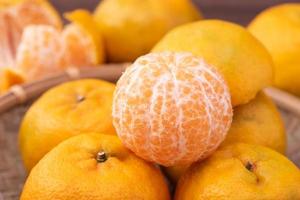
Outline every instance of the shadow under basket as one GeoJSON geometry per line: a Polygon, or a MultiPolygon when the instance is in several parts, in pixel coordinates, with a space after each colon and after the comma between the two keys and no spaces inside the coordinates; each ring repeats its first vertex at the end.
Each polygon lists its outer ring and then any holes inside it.
{"type": "MultiPolygon", "coordinates": [[[[20,123],[25,113],[33,101],[50,88],[64,82],[78,79],[89,78],[94,78],[106,80],[112,82],[116,82],[128,64],[121,64],[119,65],[104,65],[100,67],[84,68],[79,70],[77,69],[70,69],[65,72],[31,83],[14,87],[7,93],[0,97],[0,200],[14,200],[19,199],[20,194],[26,177],[26,173],[24,169],[20,158],[18,146],[18,131],[20,123]]],[[[285,123],[286,129],[288,136],[288,148],[287,155],[294,163],[300,166],[300,99],[274,88],[270,88],[265,90],[268,95],[274,100],[280,110],[285,123]]]]}

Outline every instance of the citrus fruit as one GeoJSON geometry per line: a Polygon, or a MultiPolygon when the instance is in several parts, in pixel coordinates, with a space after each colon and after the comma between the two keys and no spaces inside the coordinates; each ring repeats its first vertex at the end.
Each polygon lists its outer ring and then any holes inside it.
{"type": "Polygon", "coordinates": [[[52,26],[44,25],[32,25],[26,27],[22,36],[20,44],[17,50],[16,61],[16,67],[21,70],[25,77],[27,81],[35,80],[57,72],[62,70],[65,66],[64,59],[65,47],[59,31],[52,26]]]}
{"type": "Polygon", "coordinates": [[[247,144],[237,143],[219,150],[206,160],[192,165],[184,175],[180,179],[176,189],[175,200],[233,200],[273,199],[283,200],[294,199],[300,199],[300,173],[298,168],[290,161],[285,157],[279,153],[266,147],[247,144]]]}
{"type": "Polygon", "coordinates": [[[183,25],[172,30],[163,37],[153,49],[154,52],[165,51],[188,51],[198,56],[202,57],[210,64],[218,69],[223,75],[229,86],[231,94],[233,107],[234,106],[247,103],[256,96],[256,93],[266,86],[270,85],[272,82],[272,75],[273,65],[271,57],[263,45],[241,26],[229,22],[218,20],[205,20],[196,22],[183,25]]]}
{"type": "Polygon", "coordinates": [[[96,23],[93,18],[91,14],[87,11],[83,10],[77,10],[65,14],[66,18],[71,21],[71,24],[66,26],[63,33],[63,36],[68,50],[66,54],[67,63],[71,63],[68,65],[81,66],[93,66],[104,62],[104,47],[100,30],[97,27],[96,23]]]}
{"type": "Polygon", "coordinates": [[[10,87],[14,85],[23,83],[24,81],[24,79],[21,73],[17,71],[12,68],[7,67],[0,70],[0,94],[1,94],[7,91],[10,87]]]}
{"type": "Polygon", "coordinates": [[[135,0],[102,0],[94,13],[95,19],[101,30],[104,38],[108,61],[113,62],[130,62],[135,60],[136,58],[149,52],[155,44],[167,31],[176,26],[185,23],[201,19],[201,14],[192,3],[190,0],[149,0],[145,1],[135,0]]]}
{"type": "Polygon", "coordinates": [[[0,11],[9,7],[17,4],[23,1],[24,0],[1,0],[0,3],[0,11]]]}
{"type": "Polygon", "coordinates": [[[30,108],[25,115],[21,124],[20,130],[19,141],[21,153],[25,166],[29,171],[44,155],[60,142],[72,136],[86,132],[94,131],[95,132],[101,132],[109,134],[116,134],[112,124],[111,112],[113,92],[116,85],[100,80],[86,79],[65,83],[51,89],[42,95],[30,108]]]}
{"type": "Polygon", "coordinates": [[[29,25],[38,24],[45,24],[50,25],[59,29],[63,26],[60,17],[56,11],[48,1],[44,0],[15,0],[11,1],[5,0],[0,1],[0,28],[1,32],[0,37],[1,42],[0,45],[1,52],[0,61],[0,67],[5,66],[13,66],[16,54],[16,50],[18,47],[24,28],[29,25]]]}
{"type": "Polygon", "coordinates": [[[131,200],[135,199],[152,200],[169,200],[170,198],[167,184],[159,169],[155,166],[137,157],[123,146],[117,136],[111,136],[91,133],[77,136],[64,141],[47,154],[32,170],[25,184],[20,200],[30,200],[34,199],[45,200],[63,199],[64,200],[121,200],[131,200]]]}
{"type": "Polygon", "coordinates": [[[9,12],[13,18],[15,23],[14,25],[18,26],[22,29],[29,25],[36,24],[46,24],[61,29],[62,27],[62,21],[58,13],[52,5],[46,0],[23,0],[13,6],[9,6],[7,12],[9,12]]]}
{"type": "Polygon", "coordinates": [[[113,102],[113,122],[118,135],[124,144],[139,156],[149,161],[155,162],[165,166],[170,166],[180,164],[188,164],[206,157],[212,153],[224,139],[231,123],[232,117],[232,110],[228,88],[223,78],[216,70],[205,63],[205,61],[188,53],[179,53],[164,52],[148,54],[137,59],[125,72],[118,81],[113,102]]]}
{"type": "Polygon", "coordinates": [[[5,13],[0,11],[0,57],[0,66],[1,68],[10,66],[14,66],[15,52],[15,41],[14,37],[18,38],[17,39],[17,43],[19,40],[19,34],[11,34],[11,30],[8,30],[7,26],[8,21],[10,21],[11,20],[9,16],[5,13]]]}
{"type": "Polygon", "coordinates": [[[299,15],[300,11],[300,3],[288,3],[286,4],[278,5],[267,9],[254,18],[248,27],[249,31],[256,37],[266,46],[273,58],[275,65],[275,76],[274,85],[280,88],[297,95],[300,96],[300,81],[298,76],[300,72],[300,59],[299,55],[300,47],[300,19],[299,15]]]}
{"type": "Polygon", "coordinates": [[[286,136],[283,122],[281,118],[280,114],[271,99],[262,92],[260,92],[255,99],[249,102],[248,104],[239,106],[234,109],[233,121],[225,140],[221,145],[226,145],[237,142],[256,144],[266,146],[279,152],[283,154],[286,152],[286,136]]]}
{"type": "MultiPolygon", "coordinates": [[[[264,92],[259,92],[255,99],[252,100],[247,104],[236,107],[234,110],[233,118],[231,126],[224,141],[222,142],[221,146],[229,145],[233,143],[237,143],[240,142],[244,143],[255,144],[265,146],[277,151],[283,154],[286,152],[286,136],[283,122],[279,113],[276,107],[270,98],[265,95],[264,92]]],[[[164,168],[164,171],[171,180],[176,183],[182,175],[188,169],[189,165],[178,165],[180,166],[175,166],[164,168]]]]}
{"type": "Polygon", "coordinates": [[[40,79],[63,70],[70,67],[79,67],[94,66],[103,62],[103,54],[99,45],[101,45],[100,38],[94,37],[92,33],[83,26],[80,22],[81,18],[88,18],[88,13],[78,11],[80,12],[71,13],[67,16],[74,21],[74,22],[66,26],[63,31],[58,30],[51,26],[47,25],[32,25],[25,28],[20,44],[17,50],[16,65],[23,73],[27,81],[30,81],[40,79]]]}

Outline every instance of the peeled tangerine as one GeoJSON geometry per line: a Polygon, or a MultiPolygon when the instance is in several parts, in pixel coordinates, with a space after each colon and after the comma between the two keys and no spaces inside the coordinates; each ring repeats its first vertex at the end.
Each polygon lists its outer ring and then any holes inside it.
{"type": "Polygon", "coordinates": [[[25,81],[23,75],[23,74],[20,70],[15,68],[16,56],[16,52],[20,42],[22,35],[23,31],[27,26],[32,25],[47,25],[61,30],[62,22],[59,15],[50,3],[46,0],[0,0],[0,68],[0,93],[6,92],[11,86],[23,83],[25,81]]]}
{"type": "Polygon", "coordinates": [[[24,74],[26,80],[35,80],[62,70],[69,67],[77,67],[94,66],[103,62],[104,57],[103,48],[101,37],[96,26],[93,26],[93,19],[86,10],[78,10],[67,14],[66,16],[72,23],[65,27],[63,31],[59,30],[52,26],[46,25],[34,25],[26,27],[22,36],[20,44],[17,50],[16,61],[16,67],[20,69],[24,74]],[[86,24],[88,20],[89,25],[86,24]]]}
{"type": "Polygon", "coordinates": [[[55,9],[47,0],[0,0],[0,31],[1,29],[0,38],[0,66],[13,67],[15,63],[16,50],[18,47],[23,31],[27,26],[32,25],[48,25],[56,28],[60,30],[62,26],[62,22],[57,11],[55,9]]]}
{"type": "Polygon", "coordinates": [[[139,156],[149,161],[155,162],[165,166],[191,163],[204,158],[211,154],[219,145],[224,139],[232,121],[232,110],[229,91],[227,86],[223,78],[215,69],[208,65],[200,58],[196,57],[189,53],[180,53],[163,52],[159,53],[153,53],[140,57],[127,69],[118,82],[113,101],[113,122],[117,132],[122,141],[125,145],[139,156]]]}

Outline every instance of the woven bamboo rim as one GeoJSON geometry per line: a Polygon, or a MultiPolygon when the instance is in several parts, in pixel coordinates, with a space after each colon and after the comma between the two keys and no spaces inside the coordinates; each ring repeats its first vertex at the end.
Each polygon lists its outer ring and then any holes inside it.
{"type": "Polygon", "coordinates": [[[52,75],[43,79],[20,85],[12,87],[9,91],[0,97],[0,114],[18,105],[29,101],[36,98],[48,89],[61,83],[72,80],[87,78],[97,78],[112,82],[116,82],[122,73],[129,64],[125,63],[123,64],[110,64],[102,65],[98,67],[85,67],[80,69],[74,68],[70,68],[63,72],[52,75]]]}
{"type": "MultiPolygon", "coordinates": [[[[122,64],[108,64],[102,65],[98,67],[85,67],[80,69],[74,68],[70,68],[63,72],[29,83],[13,87],[5,94],[0,97],[0,114],[18,105],[29,101],[36,98],[48,89],[61,83],[72,80],[87,78],[98,78],[106,80],[112,82],[116,82],[130,63],[124,63],[122,64]]],[[[273,88],[268,88],[264,91],[271,97],[279,107],[283,109],[293,113],[300,117],[300,99],[286,92],[273,88]]]]}

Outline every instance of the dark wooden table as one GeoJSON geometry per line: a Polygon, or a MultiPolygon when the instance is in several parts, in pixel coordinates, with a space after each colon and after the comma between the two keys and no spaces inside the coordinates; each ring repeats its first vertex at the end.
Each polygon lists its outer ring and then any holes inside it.
{"type": "MultiPolygon", "coordinates": [[[[195,4],[201,9],[204,14],[206,18],[218,18],[227,20],[239,23],[245,25],[250,22],[253,17],[262,10],[270,6],[282,3],[293,2],[300,2],[300,0],[289,0],[291,1],[283,0],[194,0],[195,4]]],[[[77,8],[85,8],[91,10],[95,8],[97,4],[100,0],[52,0],[53,4],[62,12],[70,10],[77,8]]]]}

